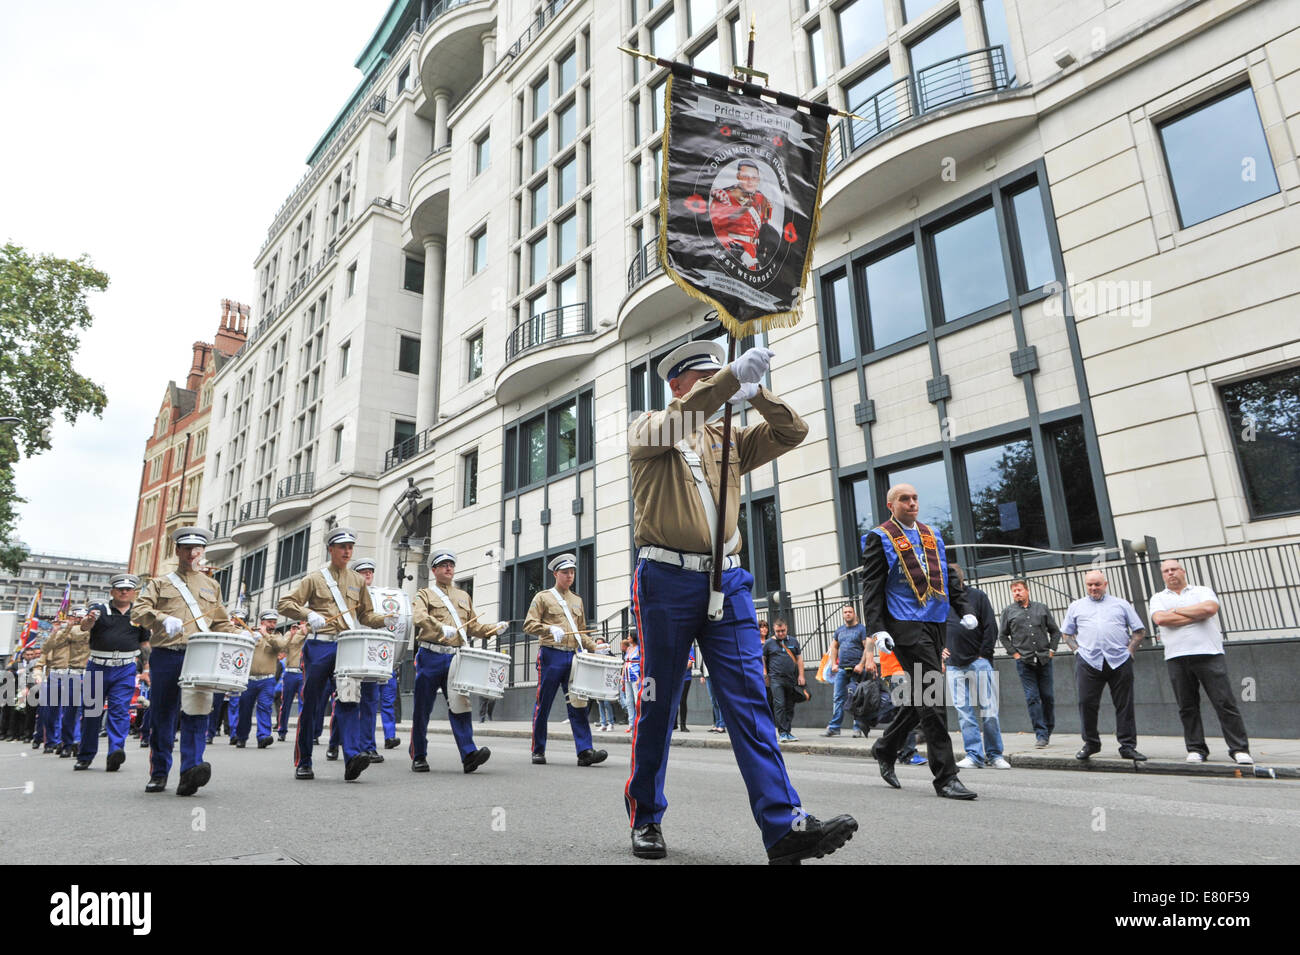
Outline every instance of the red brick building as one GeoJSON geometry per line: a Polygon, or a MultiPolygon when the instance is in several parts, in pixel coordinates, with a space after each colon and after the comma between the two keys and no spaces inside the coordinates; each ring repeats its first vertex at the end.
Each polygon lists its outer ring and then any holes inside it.
{"type": "Polygon", "coordinates": [[[246,342],[249,307],[226,299],[222,301],[222,317],[213,343],[194,342],[191,365],[183,387],[170,380],[150,437],[146,443],[137,511],[128,563],[131,572],[145,578],[174,571],[176,560],[170,534],[175,528],[196,522],[205,459],[212,400],[212,379],[217,369],[246,342]]]}

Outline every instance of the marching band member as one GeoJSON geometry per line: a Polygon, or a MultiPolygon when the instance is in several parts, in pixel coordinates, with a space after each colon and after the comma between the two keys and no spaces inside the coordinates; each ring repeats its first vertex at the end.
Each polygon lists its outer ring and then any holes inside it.
{"type": "Polygon", "coordinates": [[[83,714],[80,748],[73,769],[79,771],[89,769],[98,749],[101,721],[107,721],[108,749],[105,771],[116,772],[125,760],[125,740],[130,728],[130,703],[136,687],[137,657],[150,646],[148,629],[131,623],[131,612],[139,587],[139,578],[130,574],[118,574],[110,579],[110,600],[90,605],[90,611],[79,621],[78,630],[86,637],[88,662],[83,683],[90,691],[83,714]]]}
{"type": "MultiPolygon", "coordinates": [[[[384,763],[384,756],[377,751],[375,735],[376,717],[378,713],[381,684],[374,682],[364,682],[361,687],[360,718],[360,740],[365,752],[369,755],[371,764],[384,763]]],[[[362,578],[364,584],[370,592],[372,606],[378,607],[373,586],[376,568],[373,560],[366,558],[354,562],[351,566],[362,578]]]]}
{"type": "Polygon", "coordinates": [[[630,426],[628,435],[637,551],[631,597],[641,644],[642,671],[633,730],[631,774],[624,790],[635,856],[661,859],[667,852],[660,825],[667,803],[664,793],[665,765],[691,643],[697,641],[706,662],[770,863],[792,863],[833,852],[850,839],[858,824],[851,816],[840,816],[823,823],[805,812],[788,776],[765,695],[752,596],[753,578],[738,562],[741,544],[738,526],[740,476],[800,445],[809,429],[791,407],[761,385],[773,352],[753,347],[724,368],[725,347],[721,342],[695,341],[675,349],[658,364],[657,373],[668,382],[673,399],[665,411],[645,413],[630,426]],[[732,430],[729,487],[724,524],[723,616],[715,622],[707,619],[721,467],[722,423],[703,423],[730,400],[738,406],[748,401],[765,422],[732,430]]]}
{"type": "Polygon", "coordinates": [[[418,591],[413,603],[412,623],[417,635],[412,735],[409,751],[413,772],[430,772],[427,760],[427,727],[437,692],[441,690],[447,700],[449,720],[461,755],[464,773],[472,773],[490,758],[490,748],[476,748],[472,734],[471,702],[467,695],[449,691],[447,683],[450,666],[456,648],[467,644],[469,638],[493,638],[508,629],[508,623],[484,624],[472,619],[476,616],[469,594],[453,585],[456,555],[448,549],[435,549],[430,560],[434,576],[429,586],[418,591]]]}
{"type": "Polygon", "coordinates": [[[588,634],[583,601],[572,589],[576,573],[576,557],[569,552],[551,559],[547,567],[554,575],[555,588],[535,594],[523,626],[524,632],[540,637],[537,661],[538,685],[532,724],[532,764],[546,764],[547,719],[557,690],[562,688],[566,694],[566,707],[580,766],[590,766],[605,761],[607,751],[593,749],[587,699],[569,692],[569,676],[575,650],[580,645],[592,653],[603,647],[588,634]]]}
{"type": "Polygon", "coordinates": [[[297,699],[299,703],[299,714],[301,720],[302,702],[301,693],[303,684],[302,647],[309,635],[309,630],[304,622],[292,624],[285,633],[286,645],[284,660],[283,689],[277,729],[279,741],[285,741],[293,700],[297,699]]]}
{"type": "MultiPolygon", "coordinates": [[[[295,620],[306,620],[313,634],[304,644],[302,654],[305,683],[297,728],[295,750],[295,778],[305,780],[315,779],[312,765],[313,729],[317,724],[317,710],[323,704],[326,681],[333,677],[337,650],[335,638],[345,631],[358,629],[357,620],[365,627],[384,627],[388,621],[373,609],[368,591],[359,575],[348,567],[357,535],[351,528],[336,527],[328,532],[326,541],[330,562],[319,570],[304,576],[291,592],[280,599],[277,608],[280,614],[295,620]]],[[[370,763],[369,756],[361,749],[358,708],[361,697],[361,682],[352,678],[338,678],[336,712],[341,728],[345,765],[345,781],[355,781],[370,763]]]]}
{"type": "Polygon", "coordinates": [[[243,631],[231,621],[222,603],[219,584],[199,568],[212,532],[202,527],[181,527],[172,533],[178,564],[176,572],[150,579],[130,610],[131,624],[149,628],[151,691],[151,774],[145,792],[164,792],[171,765],[178,714],[180,727],[181,773],[176,791],[179,796],[191,796],[211,779],[211,766],[203,760],[208,718],[214,704],[212,691],[179,687],[179,681],[189,636],[201,632],[238,633],[243,631]]]}
{"type": "Polygon", "coordinates": [[[257,740],[259,749],[270,746],[274,738],[272,734],[272,707],[278,655],[287,648],[288,641],[274,633],[279,616],[274,610],[261,613],[259,621],[258,641],[254,648],[247,688],[239,697],[238,720],[233,738],[238,748],[244,748],[250,732],[253,712],[256,707],[258,729],[257,740]]]}
{"type": "Polygon", "coordinates": [[[59,689],[63,684],[71,649],[64,637],[67,623],[52,626],[49,634],[42,643],[36,665],[40,672],[40,688],[35,698],[38,702],[36,717],[39,735],[44,744],[42,752],[46,754],[58,752],[60,715],[59,704],[59,689]]]}
{"type": "Polygon", "coordinates": [[[60,724],[61,757],[66,758],[76,755],[81,738],[82,699],[86,689],[85,677],[90,651],[90,635],[80,626],[86,615],[86,607],[77,607],[70,612],[71,622],[66,636],[70,649],[65,695],[61,701],[62,713],[60,724]]]}

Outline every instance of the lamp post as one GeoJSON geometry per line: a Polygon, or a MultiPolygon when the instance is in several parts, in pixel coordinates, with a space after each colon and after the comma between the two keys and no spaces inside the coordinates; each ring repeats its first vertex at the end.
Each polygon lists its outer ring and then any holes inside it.
{"type": "Polygon", "coordinates": [[[416,578],[406,575],[406,563],[410,555],[411,547],[410,535],[416,530],[416,514],[418,503],[422,497],[422,491],[416,487],[413,478],[408,477],[408,487],[393,506],[402,522],[406,532],[400,538],[396,549],[398,561],[397,574],[397,587],[402,588],[405,582],[416,578]]]}

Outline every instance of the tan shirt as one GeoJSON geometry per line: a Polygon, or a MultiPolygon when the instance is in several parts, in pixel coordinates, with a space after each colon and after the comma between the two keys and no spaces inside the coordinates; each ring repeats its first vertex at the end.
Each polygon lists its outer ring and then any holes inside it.
{"type": "Polygon", "coordinates": [[[285,656],[284,663],[286,668],[291,669],[302,670],[301,650],[309,634],[295,631],[293,635],[282,637],[285,641],[285,656]]]}
{"type": "MultiPolygon", "coordinates": [[[[455,647],[461,646],[464,642],[459,632],[449,639],[443,637],[442,626],[456,627],[456,623],[443,602],[429,587],[418,590],[412,606],[413,621],[419,641],[435,643],[455,647]]],[[[452,585],[443,591],[455,608],[465,632],[472,639],[493,637],[498,627],[476,620],[465,624],[475,613],[468,593],[452,585]]]]}
{"type": "MultiPolygon", "coordinates": [[[[164,574],[150,579],[133,605],[131,613],[131,623],[150,629],[150,642],[153,649],[179,649],[185,647],[190,636],[201,631],[199,623],[191,618],[189,607],[177,589],[164,574]],[[184,623],[184,631],[175,637],[167,636],[162,620],[168,616],[174,616],[184,623]]],[[[202,616],[207,618],[211,626],[211,632],[230,633],[243,633],[244,629],[232,622],[221,602],[219,585],[211,578],[199,571],[186,572],[179,569],[175,572],[183,582],[198,605],[202,616]]]]}
{"type": "MultiPolygon", "coordinates": [[[[305,620],[309,612],[314,611],[328,620],[340,612],[328,585],[317,569],[302,578],[290,593],[280,599],[276,611],[293,620],[305,620]]],[[[369,628],[384,627],[385,617],[374,611],[368,589],[359,573],[348,568],[338,572],[331,566],[326,570],[334,579],[347,608],[359,626],[369,628]]],[[[320,633],[337,635],[350,629],[344,616],[337,616],[320,633]]]]}
{"type": "Polygon", "coordinates": [[[264,678],[268,676],[272,677],[276,675],[278,656],[288,645],[287,639],[274,633],[267,635],[257,632],[258,641],[255,647],[250,672],[250,678],[264,678]]]}
{"type": "Polygon", "coordinates": [[[75,670],[84,670],[88,664],[90,652],[90,631],[82,630],[77,623],[69,623],[65,633],[69,652],[68,667],[75,670]]]}
{"type": "MultiPolygon", "coordinates": [[[[629,428],[628,438],[635,515],[634,539],[637,546],[660,546],[688,553],[705,554],[710,552],[711,530],[689,466],[673,445],[683,437],[682,431],[718,411],[740,386],[729,367],[699,381],[684,398],[674,399],[664,411],[643,413],[629,428]]],[[[798,445],[808,433],[808,426],[788,405],[763,387],[749,403],[765,420],[760,424],[739,428],[733,423],[724,540],[730,539],[738,525],[740,476],[768,463],[798,445]]],[[[687,441],[698,454],[716,506],[721,475],[722,423],[717,420],[693,431],[687,441]]],[[[730,553],[739,553],[740,543],[730,553]]]]}
{"type": "MultiPolygon", "coordinates": [[[[523,628],[526,633],[538,636],[540,646],[569,650],[577,649],[579,638],[586,650],[595,651],[596,641],[590,634],[575,635],[552,590],[543,590],[535,595],[528,611],[523,628]],[[566,632],[562,641],[555,641],[550,626],[558,626],[566,632]]],[[[583,600],[570,589],[563,596],[578,630],[587,630],[583,600]]]]}
{"type": "Polygon", "coordinates": [[[71,647],[67,637],[70,624],[65,623],[54,628],[50,636],[43,644],[35,665],[42,667],[47,675],[55,670],[68,668],[71,654],[71,647]]]}

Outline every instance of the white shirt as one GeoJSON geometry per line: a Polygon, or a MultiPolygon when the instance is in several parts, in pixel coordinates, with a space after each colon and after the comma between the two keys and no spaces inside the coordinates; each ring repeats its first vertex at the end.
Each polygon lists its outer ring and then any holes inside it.
{"type": "MultiPolygon", "coordinates": [[[[1224,653],[1222,633],[1217,613],[1206,619],[1181,626],[1161,626],[1160,631],[1166,660],[1187,655],[1215,655],[1224,653]]],[[[1166,589],[1152,596],[1148,605],[1151,612],[1169,612],[1206,601],[1220,602],[1214,592],[1208,587],[1187,585],[1180,594],[1166,589]]]]}

